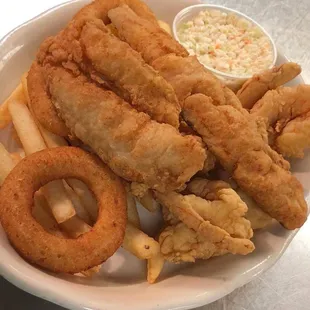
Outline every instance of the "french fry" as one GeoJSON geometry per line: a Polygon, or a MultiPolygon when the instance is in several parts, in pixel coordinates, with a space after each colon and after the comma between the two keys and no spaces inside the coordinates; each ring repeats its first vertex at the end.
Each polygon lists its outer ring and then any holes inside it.
{"type": "Polygon", "coordinates": [[[86,277],[92,277],[100,272],[101,266],[103,265],[99,265],[85,271],[82,271],[81,274],[82,274],[86,277]]]}
{"type": "Polygon", "coordinates": [[[69,236],[73,238],[77,238],[81,235],[91,230],[91,226],[90,226],[82,220],[76,215],[66,221],[62,223],[59,224],[59,225],[63,231],[64,230],[69,236]]]}
{"type": "Polygon", "coordinates": [[[66,181],[63,181],[64,186],[66,191],[69,198],[72,202],[74,206],[76,213],[81,219],[87,223],[87,224],[92,225],[92,221],[89,214],[88,213],[84,207],[79,197],[72,188],[68,185],[66,181]]]}
{"type": "Polygon", "coordinates": [[[22,159],[22,157],[20,153],[16,152],[12,153],[10,153],[10,156],[15,166],[16,165],[20,162],[19,161],[23,160],[22,159]]]}
{"type": "Polygon", "coordinates": [[[26,154],[27,155],[40,151],[46,148],[45,143],[36,124],[31,115],[27,107],[23,102],[19,101],[11,101],[9,104],[9,111],[11,115],[14,126],[22,144],[26,154]]]}
{"type": "Polygon", "coordinates": [[[0,129],[4,128],[5,127],[10,123],[12,119],[8,108],[9,104],[11,101],[15,101],[17,100],[21,102],[26,102],[25,100],[25,96],[23,90],[22,84],[20,83],[17,87],[12,93],[0,107],[0,129]]]}
{"type": "Polygon", "coordinates": [[[14,167],[15,165],[10,155],[10,154],[0,142],[0,185],[2,184],[7,176],[14,167]]]}
{"type": "Polygon", "coordinates": [[[164,264],[164,259],[163,255],[159,252],[158,254],[147,260],[147,280],[150,284],[154,283],[160,274],[163,268],[164,264]]]}
{"type": "Polygon", "coordinates": [[[88,212],[93,222],[96,222],[98,214],[98,207],[97,202],[93,194],[83,182],[79,180],[70,178],[65,181],[69,184],[69,185],[79,197],[85,208],[88,212]]]}
{"type": "Polygon", "coordinates": [[[148,259],[153,257],[160,252],[160,248],[159,243],[134,226],[134,225],[129,222],[128,221],[124,239],[122,247],[137,257],[141,259],[148,259]]]}
{"type": "MultiPolygon", "coordinates": [[[[37,152],[46,148],[45,143],[37,126],[27,106],[17,101],[11,101],[9,104],[9,110],[11,114],[13,123],[23,146],[26,154],[27,155],[37,152]]],[[[56,180],[49,183],[42,188],[44,194],[55,218],[58,223],[62,223],[72,217],[76,214],[73,204],[68,198],[61,180],[56,180]]]]}
{"type": "Polygon", "coordinates": [[[128,221],[132,223],[136,228],[141,229],[141,225],[139,216],[135,200],[133,196],[130,192],[127,192],[127,211],[128,221]]]}
{"type": "Polygon", "coordinates": [[[32,214],[38,223],[40,223],[43,228],[48,232],[54,235],[65,238],[66,236],[59,228],[57,223],[53,216],[47,211],[48,209],[48,205],[46,200],[44,196],[41,191],[39,191],[35,193],[34,200],[34,205],[32,210],[32,214]]]}
{"type": "Polygon", "coordinates": [[[28,93],[28,89],[27,80],[28,72],[27,72],[23,74],[21,78],[21,82],[24,94],[25,97],[28,105],[30,104],[30,98],[28,93]]]}
{"type": "Polygon", "coordinates": [[[150,190],[148,190],[141,198],[137,198],[141,205],[149,211],[152,212],[156,212],[158,208],[158,204],[157,203],[154,199],[152,195],[150,190]]]}

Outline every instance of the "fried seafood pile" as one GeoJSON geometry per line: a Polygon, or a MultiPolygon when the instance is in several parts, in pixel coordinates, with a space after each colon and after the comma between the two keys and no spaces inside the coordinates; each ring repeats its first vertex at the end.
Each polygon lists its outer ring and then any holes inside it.
{"type": "MultiPolygon", "coordinates": [[[[293,63],[284,64],[255,76],[244,84],[237,94],[225,86],[201,65],[195,56],[189,56],[186,50],[165,31],[161,29],[155,17],[146,5],[138,0],[96,0],[78,12],[64,30],[43,42],[28,74],[27,83],[31,110],[42,127],[56,135],[75,140],[81,145],[87,145],[117,175],[125,180],[131,201],[134,195],[149,211],[154,211],[157,202],[161,204],[165,224],[158,236],[158,243],[153,238],[149,246],[155,249],[153,255],[137,257],[148,259],[148,268],[157,267],[148,280],[153,283],[159,274],[165,260],[176,263],[187,262],[223,255],[228,253],[246,255],[256,249],[252,241],[253,229],[263,228],[275,219],[288,229],[294,229],[302,226],[307,216],[307,209],[302,186],[290,171],[290,164],[283,157],[302,157],[305,148],[309,147],[310,86],[280,87],[300,73],[300,67],[293,63]],[[225,170],[234,182],[234,186],[215,177],[218,168],[225,170]]],[[[141,226],[135,215],[128,218],[124,248],[136,240],[131,238],[141,226]]]]}

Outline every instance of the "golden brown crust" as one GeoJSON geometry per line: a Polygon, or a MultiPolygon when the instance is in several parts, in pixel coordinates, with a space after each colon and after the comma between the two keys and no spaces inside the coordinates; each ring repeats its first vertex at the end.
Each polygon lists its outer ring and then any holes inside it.
{"type": "Polygon", "coordinates": [[[237,97],[238,97],[243,107],[247,109],[251,109],[256,102],[263,97],[265,93],[269,90],[274,89],[288,82],[294,78],[301,73],[301,68],[297,63],[289,62],[265,71],[259,74],[255,75],[250,79],[245,82],[242,87],[237,93],[237,97]]]}
{"type": "Polygon", "coordinates": [[[68,136],[69,132],[68,129],[63,121],[58,115],[56,110],[47,92],[46,85],[42,72],[42,68],[38,63],[34,62],[32,65],[27,77],[28,92],[30,99],[31,109],[40,123],[43,127],[57,135],[64,136],[68,136]]]}
{"type": "Polygon", "coordinates": [[[294,229],[302,226],[306,219],[307,215],[307,206],[304,199],[303,188],[296,178],[287,170],[287,162],[278,154],[270,149],[270,148],[262,139],[257,130],[255,123],[251,121],[250,116],[244,115],[230,106],[214,106],[209,98],[201,94],[194,95],[185,100],[184,111],[183,115],[187,121],[191,122],[193,126],[202,137],[205,143],[210,146],[210,150],[214,153],[221,164],[233,177],[241,188],[252,197],[263,209],[266,212],[276,219],[288,229],[294,229]]]}
{"type": "Polygon", "coordinates": [[[124,188],[119,178],[115,175],[94,156],[80,149],[71,147],[60,147],[37,152],[23,159],[12,171],[3,183],[0,192],[1,205],[0,212],[1,223],[13,245],[21,255],[30,262],[55,272],[76,273],[101,264],[109,258],[119,247],[123,241],[126,225],[126,197],[124,188]],[[96,197],[99,207],[99,214],[98,219],[92,230],[75,239],[65,239],[54,236],[45,231],[35,220],[31,214],[34,193],[42,186],[55,179],[63,179],[72,177],[79,179],[87,184],[96,197]]]}

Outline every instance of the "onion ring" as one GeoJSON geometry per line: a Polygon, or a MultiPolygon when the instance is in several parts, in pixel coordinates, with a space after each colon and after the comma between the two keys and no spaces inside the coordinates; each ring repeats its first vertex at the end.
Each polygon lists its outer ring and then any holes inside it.
{"type": "Polygon", "coordinates": [[[10,241],[23,258],[28,261],[44,268],[55,272],[76,273],[89,269],[104,262],[121,246],[124,236],[127,218],[126,211],[126,193],[120,179],[115,175],[94,156],[80,149],[73,147],[61,147],[45,150],[32,154],[21,161],[12,171],[5,180],[0,191],[0,217],[1,223],[10,241]],[[98,219],[92,230],[75,239],[66,239],[49,234],[32,216],[31,211],[33,204],[34,193],[41,187],[54,179],[65,179],[71,177],[76,178],[86,183],[93,192],[97,200],[99,208],[98,219]]]}

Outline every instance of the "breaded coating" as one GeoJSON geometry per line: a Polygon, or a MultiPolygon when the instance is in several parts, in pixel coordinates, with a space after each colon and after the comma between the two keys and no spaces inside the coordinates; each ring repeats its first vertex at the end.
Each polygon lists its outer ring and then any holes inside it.
{"type": "Polygon", "coordinates": [[[278,220],[282,225],[288,229],[294,229],[300,227],[305,222],[307,215],[307,205],[304,199],[304,195],[302,186],[294,176],[288,171],[284,169],[288,166],[285,161],[264,142],[256,127],[255,122],[251,121],[250,116],[247,116],[230,106],[214,106],[209,98],[200,94],[194,95],[186,99],[183,109],[183,115],[186,121],[190,122],[216,156],[220,163],[232,176],[241,188],[248,194],[272,217],[278,220]]]}
{"type": "Polygon", "coordinates": [[[173,263],[190,262],[194,262],[198,259],[208,259],[212,257],[224,255],[228,253],[245,255],[250,253],[252,251],[239,253],[239,247],[234,248],[225,239],[219,242],[212,242],[207,238],[199,234],[195,230],[188,228],[184,223],[180,222],[178,224],[166,227],[159,236],[159,241],[161,249],[161,252],[166,260],[173,263]]]}
{"type": "Polygon", "coordinates": [[[223,189],[220,194],[220,200],[208,201],[194,195],[184,195],[174,192],[161,193],[155,192],[156,199],[172,213],[176,217],[190,228],[194,229],[198,233],[205,237],[211,242],[221,242],[224,240],[229,243],[231,248],[235,248],[240,253],[246,254],[250,252],[254,249],[253,243],[247,239],[253,237],[253,232],[250,226],[250,222],[246,220],[243,216],[247,210],[246,206],[236,194],[230,189],[223,189]]]}
{"type": "Polygon", "coordinates": [[[246,204],[248,208],[248,210],[245,216],[251,223],[251,226],[253,230],[264,228],[272,222],[272,218],[259,207],[254,200],[240,189],[237,189],[236,192],[239,196],[246,204]]]}
{"type": "Polygon", "coordinates": [[[221,105],[225,103],[225,97],[222,84],[218,82],[217,78],[211,74],[201,65],[196,56],[182,57],[173,54],[169,54],[161,57],[152,62],[152,66],[172,85],[175,90],[180,103],[181,105],[187,97],[193,94],[202,93],[212,97],[215,105],[221,105]]]}
{"type": "Polygon", "coordinates": [[[287,157],[302,158],[304,157],[304,151],[310,147],[310,111],[305,114],[294,119],[288,122],[282,131],[276,139],[274,145],[276,150],[282,154],[287,157]]]}
{"type": "Polygon", "coordinates": [[[231,105],[242,111],[242,106],[235,94],[221,83],[218,79],[204,68],[194,56],[189,56],[185,49],[175,40],[157,25],[137,15],[127,6],[121,6],[108,12],[108,14],[112,22],[116,27],[121,38],[141,54],[145,61],[153,66],[173,87],[179,100],[181,106],[187,96],[197,93],[202,93],[211,97],[216,105],[221,105],[226,104],[231,105]]]}
{"type": "Polygon", "coordinates": [[[258,116],[263,117],[268,127],[269,126],[276,126],[277,131],[279,132],[283,129],[287,122],[296,117],[301,116],[305,114],[310,111],[310,85],[301,84],[293,87],[280,87],[274,90],[268,91],[263,98],[256,103],[252,109],[250,113],[254,116],[258,116]]]}
{"type": "Polygon", "coordinates": [[[294,87],[281,87],[266,93],[264,97],[255,104],[251,111],[251,115],[256,118],[260,118],[264,121],[268,131],[269,141],[270,145],[280,153],[287,157],[303,158],[304,154],[304,150],[310,147],[309,130],[308,120],[310,111],[310,85],[302,84],[294,87]]]}
{"type": "Polygon", "coordinates": [[[237,92],[237,96],[239,99],[243,107],[247,109],[251,109],[257,101],[263,97],[267,91],[271,90],[283,85],[293,79],[301,73],[301,67],[297,64],[292,62],[288,62],[283,64],[264,71],[261,73],[255,75],[244,83],[241,89],[237,92]]]}
{"type": "Polygon", "coordinates": [[[51,67],[46,72],[50,92],[55,105],[61,116],[74,135],[94,150],[97,154],[115,173],[129,181],[133,181],[146,184],[151,188],[163,191],[180,188],[187,181],[198,171],[202,169],[205,159],[205,151],[197,140],[190,136],[183,136],[173,127],[167,124],[160,124],[151,120],[146,114],[138,112],[112,92],[103,89],[90,82],[82,75],[75,77],[60,67],[51,67]]]}
{"type": "Polygon", "coordinates": [[[156,59],[167,54],[173,53],[179,56],[187,57],[188,53],[185,48],[172,38],[165,30],[161,29],[159,25],[152,22],[147,19],[137,17],[139,16],[127,5],[123,5],[111,10],[108,13],[109,18],[116,27],[118,31],[120,38],[129,43],[132,48],[140,53],[147,63],[151,64],[156,59]]]}
{"type": "Polygon", "coordinates": [[[80,40],[83,49],[93,68],[116,87],[119,93],[139,111],[144,112],[150,115],[152,119],[162,123],[167,123],[177,128],[179,125],[179,114],[181,109],[174,91],[171,85],[151,67],[145,63],[140,54],[133,50],[127,43],[120,40],[109,32],[102,22],[88,22],[83,28],[80,40]]]}
{"type": "Polygon", "coordinates": [[[220,180],[210,180],[202,178],[194,178],[187,184],[186,191],[198,196],[207,200],[214,200],[219,199],[219,191],[222,189],[229,189],[232,187],[227,182],[220,180]]]}

